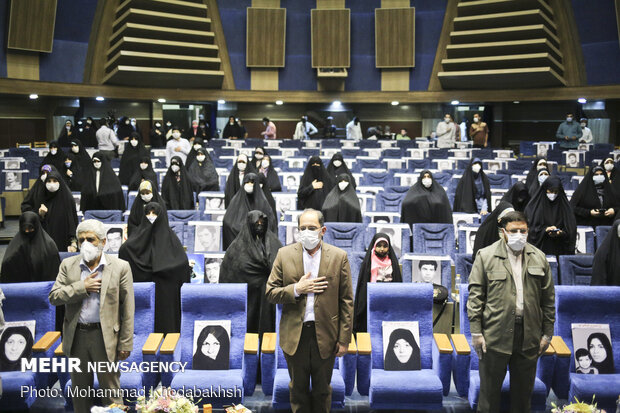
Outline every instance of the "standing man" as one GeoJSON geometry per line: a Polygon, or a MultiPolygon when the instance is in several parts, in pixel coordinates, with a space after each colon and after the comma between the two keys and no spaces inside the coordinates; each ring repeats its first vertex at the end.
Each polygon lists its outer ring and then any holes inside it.
{"type": "Polygon", "coordinates": [[[363,138],[362,133],[359,117],[355,116],[346,126],[346,139],[359,141],[363,138]]]}
{"type": "Polygon", "coordinates": [[[265,117],[263,119],[263,124],[266,128],[265,131],[261,132],[261,135],[266,139],[274,140],[277,138],[276,133],[276,126],[269,118],[265,117]]]}
{"type": "Polygon", "coordinates": [[[473,117],[473,122],[470,127],[469,134],[473,141],[473,145],[480,148],[487,147],[488,141],[489,129],[487,123],[483,122],[479,114],[477,112],[473,117]]]}
{"type": "MultiPolygon", "coordinates": [[[[63,348],[67,357],[79,358],[82,372],[71,372],[72,385],[79,391],[86,391],[93,386],[93,372],[88,371],[87,366],[89,362],[115,362],[127,359],[133,347],[134,319],[134,297],[132,273],[128,263],[102,252],[105,244],[105,229],[102,223],[96,220],[88,219],[79,224],[76,231],[81,254],[66,259],[61,263],[58,276],[52,289],[49,294],[49,301],[56,306],[65,305],[65,315],[63,329],[63,348]]],[[[103,399],[104,406],[113,403],[124,404],[120,388],[120,373],[97,372],[100,389],[108,389],[113,397],[103,399]]],[[[89,413],[94,401],[89,398],[74,397],[73,402],[76,413],[89,413]]]]}
{"type": "Polygon", "coordinates": [[[172,129],[172,139],[167,142],[166,149],[166,166],[169,167],[170,165],[171,158],[175,156],[179,156],[185,165],[187,160],[187,156],[191,149],[191,145],[187,139],[181,137],[181,132],[179,126],[173,126],[172,129]]]}
{"type": "Polygon", "coordinates": [[[581,118],[580,120],[580,124],[582,132],[582,136],[579,140],[579,142],[586,143],[593,143],[593,137],[591,129],[587,126],[588,119],[586,118],[581,118]]]}
{"type": "Polygon", "coordinates": [[[557,130],[556,134],[556,138],[558,141],[561,148],[566,149],[577,149],[578,147],[579,140],[582,136],[582,132],[580,124],[574,121],[573,113],[566,113],[566,120],[560,124],[557,130]]]}
{"type": "Polygon", "coordinates": [[[101,152],[111,160],[116,157],[116,153],[119,142],[115,132],[109,126],[109,120],[103,117],[100,121],[100,127],[97,131],[95,135],[97,140],[98,146],[99,151],[101,152]]]}
{"type": "Polygon", "coordinates": [[[453,148],[455,144],[457,138],[458,132],[458,126],[453,122],[450,114],[445,114],[443,122],[439,122],[436,129],[437,143],[437,148],[453,148]]]}
{"type": "Polygon", "coordinates": [[[335,358],[345,355],[351,340],[352,328],[353,297],[350,267],[346,252],[321,241],[326,231],[322,212],[307,208],[298,218],[299,242],[279,249],[266,288],[267,299],[272,303],[284,304],[279,329],[279,340],[286,359],[291,381],[289,385],[291,409],[295,413],[312,413],[329,412],[331,405],[331,380],[335,358]]]}
{"type": "Polygon", "coordinates": [[[301,119],[297,124],[293,137],[293,139],[300,140],[310,139],[311,136],[318,133],[318,129],[310,122],[308,120],[307,116],[303,115],[301,119]]]}
{"type": "Polygon", "coordinates": [[[531,400],[536,374],[537,361],[550,344],[555,322],[554,287],[550,268],[544,253],[527,242],[528,223],[523,212],[513,211],[503,216],[499,222],[502,232],[500,240],[478,252],[473,265],[469,280],[469,294],[467,309],[473,345],[479,358],[480,390],[478,412],[500,412],[501,389],[508,365],[510,368],[510,412],[527,413],[531,411],[531,400]]]}

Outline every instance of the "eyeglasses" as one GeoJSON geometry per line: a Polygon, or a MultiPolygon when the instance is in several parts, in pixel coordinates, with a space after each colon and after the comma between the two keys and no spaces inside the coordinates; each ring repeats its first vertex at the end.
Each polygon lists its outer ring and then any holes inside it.
{"type": "Polygon", "coordinates": [[[528,229],[515,229],[507,230],[505,229],[506,232],[513,234],[521,233],[522,234],[526,234],[528,233],[528,229]]]}

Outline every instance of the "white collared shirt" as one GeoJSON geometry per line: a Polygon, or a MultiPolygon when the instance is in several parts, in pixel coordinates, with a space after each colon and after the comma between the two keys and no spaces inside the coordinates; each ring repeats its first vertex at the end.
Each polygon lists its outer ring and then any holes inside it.
{"type": "Polygon", "coordinates": [[[522,274],[523,266],[523,252],[517,255],[513,254],[509,247],[507,245],[507,251],[508,259],[512,269],[513,275],[516,291],[516,315],[523,316],[523,272],[522,274]]]}
{"type": "MultiPolygon", "coordinates": [[[[100,322],[100,294],[92,292],[82,301],[82,305],[79,317],[78,323],[84,324],[89,323],[96,323],[100,322]]],[[[101,279],[103,271],[107,263],[105,256],[102,252],[99,265],[92,272],[83,258],[80,262],[81,276],[81,280],[84,280],[93,273],[97,271],[100,272],[95,279],[101,279]]]]}
{"type": "MultiPolygon", "coordinates": [[[[310,279],[314,279],[318,277],[319,270],[322,252],[322,246],[311,256],[303,246],[303,257],[304,275],[310,272],[310,279]]],[[[315,321],[314,306],[315,293],[308,293],[306,297],[306,304],[304,318],[304,322],[315,321]]],[[[295,289],[295,297],[299,296],[295,289]]]]}

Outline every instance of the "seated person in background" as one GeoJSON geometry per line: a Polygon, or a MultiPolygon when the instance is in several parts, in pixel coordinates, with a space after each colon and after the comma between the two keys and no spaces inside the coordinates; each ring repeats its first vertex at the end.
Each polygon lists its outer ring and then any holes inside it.
{"type": "Polygon", "coordinates": [[[593,137],[591,129],[587,127],[587,122],[588,122],[587,118],[581,118],[580,121],[580,125],[582,132],[582,136],[579,140],[579,142],[584,143],[592,143],[593,141],[593,137]]]}
{"type": "Polygon", "coordinates": [[[417,183],[412,186],[406,194],[401,207],[401,223],[406,223],[410,226],[417,223],[453,223],[452,210],[448,197],[443,187],[435,181],[430,171],[425,170],[420,173],[417,183]]]}
{"type": "Polygon", "coordinates": [[[381,233],[377,233],[372,239],[370,243],[364,259],[361,265],[356,290],[354,304],[354,311],[353,332],[363,332],[367,331],[367,283],[384,282],[402,282],[402,277],[399,264],[398,259],[391,244],[391,239],[387,234],[381,233]]]}
{"type": "Polygon", "coordinates": [[[545,180],[524,211],[529,221],[529,228],[528,242],[540,249],[547,255],[573,255],[575,251],[577,225],[573,209],[568,200],[560,180],[558,177],[553,176],[545,180]]]}
{"type": "Polygon", "coordinates": [[[591,285],[606,286],[620,286],[620,220],[616,220],[604,240],[598,240],[599,244],[594,256],[592,271],[591,285]]]}
{"type": "Polygon", "coordinates": [[[582,180],[571,198],[570,203],[574,210],[577,220],[577,225],[586,226],[591,226],[595,228],[600,225],[604,225],[608,226],[612,225],[617,211],[620,210],[620,195],[614,191],[611,183],[609,182],[604,170],[600,165],[590,169],[582,180]]]}
{"type": "Polygon", "coordinates": [[[354,186],[351,183],[351,177],[347,174],[342,174],[338,176],[337,183],[328,194],[325,199],[322,210],[326,222],[353,222],[362,223],[362,217],[360,203],[357,197],[354,186]]]}
{"type": "Polygon", "coordinates": [[[408,136],[407,131],[405,128],[402,128],[398,134],[396,136],[396,140],[410,140],[412,139],[408,136]]]}
{"type": "Polygon", "coordinates": [[[556,138],[558,142],[560,147],[564,149],[578,149],[578,141],[582,136],[582,131],[579,123],[575,122],[572,113],[566,113],[566,120],[560,124],[557,130],[556,134],[556,138]]]}
{"type": "Polygon", "coordinates": [[[161,194],[168,210],[190,210],[195,209],[195,201],[191,178],[190,178],[180,156],[174,156],[170,162],[170,166],[167,171],[163,181],[161,194]]]}
{"type": "Polygon", "coordinates": [[[457,186],[455,193],[453,212],[479,213],[481,215],[487,215],[492,209],[490,184],[488,179],[482,168],[482,161],[478,158],[474,158],[466,169],[457,186]]]}

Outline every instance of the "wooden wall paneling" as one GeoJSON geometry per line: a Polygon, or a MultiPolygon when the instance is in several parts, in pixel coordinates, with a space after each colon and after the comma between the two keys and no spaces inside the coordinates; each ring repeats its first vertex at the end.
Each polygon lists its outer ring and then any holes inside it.
{"type": "Polygon", "coordinates": [[[415,8],[403,8],[375,9],[375,46],[376,68],[394,68],[415,67],[415,8]]]}
{"type": "Polygon", "coordinates": [[[406,91],[410,90],[410,69],[382,69],[381,76],[381,91],[406,91]]]}
{"type": "Polygon", "coordinates": [[[55,20],[57,4],[57,0],[15,0],[10,2],[10,12],[8,33],[7,40],[7,49],[14,49],[49,53],[52,51],[54,35],[55,20]]]}
{"type": "Polygon", "coordinates": [[[317,0],[316,3],[317,9],[341,9],[345,8],[345,0],[317,0]]]}
{"type": "Polygon", "coordinates": [[[84,70],[84,83],[97,84],[101,84],[105,75],[105,69],[107,58],[109,43],[109,38],[112,33],[112,26],[115,19],[116,10],[120,3],[120,0],[98,0],[89,40],[88,48],[84,70]]]}
{"type": "Polygon", "coordinates": [[[286,9],[280,8],[260,8],[248,7],[247,12],[246,53],[246,63],[247,67],[284,67],[285,63],[286,12],[286,9]]]}
{"type": "Polygon", "coordinates": [[[7,50],[6,56],[7,72],[7,78],[31,80],[39,80],[39,54],[25,51],[11,50],[7,50]]]}
{"type": "Polygon", "coordinates": [[[428,88],[429,91],[438,91],[443,89],[437,75],[437,73],[441,71],[441,62],[446,56],[446,48],[450,41],[450,33],[453,27],[453,21],[457,14],[458,0],[448,0],[444,17],[440,38],[437,47],[437,49],[428,88]]]}
{"type": "Polygon", "coordinates": [[[219,56],[221,63],[221,69],[224,73],[224,76],[221,89],[232,90],[236,89],[235,85],[232,68],[226,42],[225,36],[217,2],[217,0],[204,0],[207,7],[207,11],[208,15],[211,19],[211,29],[215,34],[215,42],[219,50],[219,56]]]}
{"type": "Polygon", "coordinates": [[[251,7],[258,8],[280,8],[280,0],[252,0],[251,7]]]}
{"type": "Polygon", "coordinates": [[[381,8],[409,8],[410,6],[410,0],[381,0],[381,8]]]}
{"type": "Polygon", "coordinates": [[[549,0],[549,3],[554,12],[555,22],[558,27],[557,34],[560,39],[560,47],[563,57],[563,63],[565,70],[564,75],[567,85],[572,86],[581,86],[587,84],[584,60],[578,31],[572,6],[566,4],[565,0],[549,0]]]}
{"type": "Polygon", "coordinates": [[[251,71],[251,90],[277,91],[279,88],[279,76],[278,69],[260,68],[253,68],[251,71]]]}
{"type": "Polygon", "coordinates": [[[346,68],[350,67],[350,9],[311,9],[311,34],[312,68],[346,68]]]}

